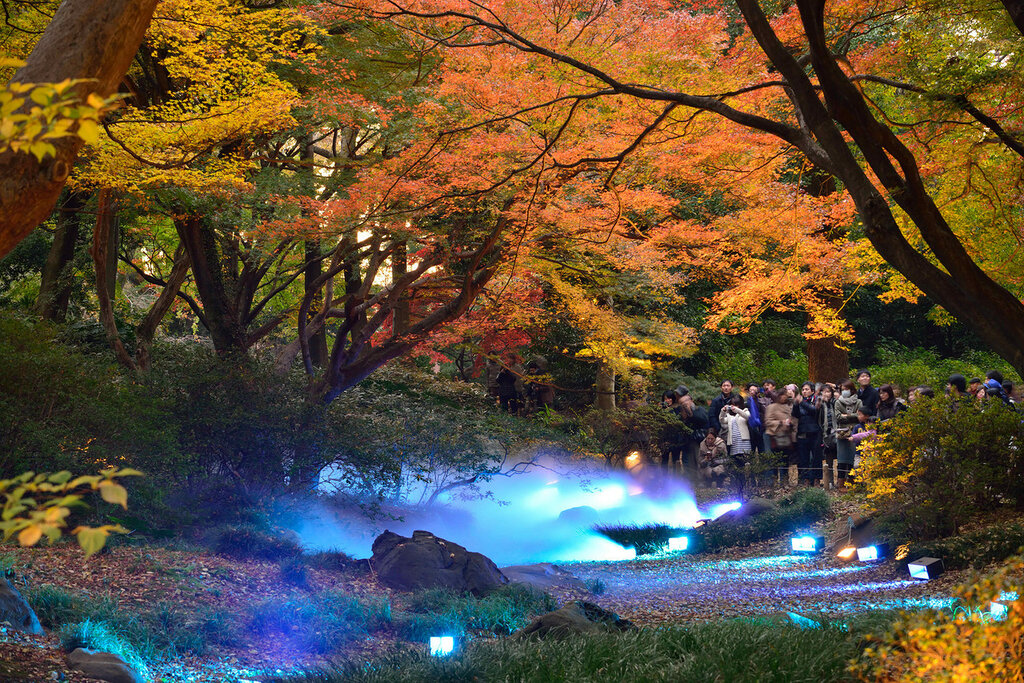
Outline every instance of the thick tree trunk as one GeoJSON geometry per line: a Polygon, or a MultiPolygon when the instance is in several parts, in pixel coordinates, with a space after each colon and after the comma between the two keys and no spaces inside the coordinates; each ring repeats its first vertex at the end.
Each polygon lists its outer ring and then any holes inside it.
{"type": "Polygon", "coordinates": [[[1024,1],[1018,0],[1002,0],[1002,3],[1009,14],[1011,19],[1021,33],[1024,34],[1024,1]]]}
{"type": "Polygon", "coordinates": [[[834,337],[819,339],[809,339],[807,343],[808,368],[810,382],[835,382],[847,378],[849,374],[849,358],[847,350],[837,345],[838,340],[834,337]]]}
{"type": "MultiPolygon", "coordinates": [[[[158,0],[63,0],[38,44],[11,81],[21,83],[51,83],[69,79],[90,79],[78,86],[75,91],[83,99],[93,92],[105,97],[113,93],[124,76],[145,34],[158,0]]],[[[56,202],[83,142],[73,136],[56,140],[57,155],[39,162],[31,154],[8,152],[0,154],[0,257],[4,256],[48,216],[56,202]]]]}
{"type": "Polygon", "coordinates": [[[110,254],[113,249],[112,236],[116,228],[116,202],[108,189],[104,188],[99,192],[97,200],[97,217],[94,232],[92,252],[96,278],[96,291],[99,304],[99,319],[105,330],[107,338],[119,362],[129,369],[135,370],[136,366],[123,344],[116,325],[113,313],[113,298],[109,289],[111,277],[109,272],[110,254]]]}
{"type": "Polygon", "coordinates": [[[205,322],[216,351],[222,355],[246,352],[249,346],[247,333],[235,304],[235,298],[229,293],[222,268],[221,258],[213,229],[203,224],[202,218],[193,214],[174,220],[181,241],[191,260],[194,279],[203,306],[205,322]]]}
{"type": "Polygon", "coordinates": [[[64,204],[60,208],[53,240],[42,274],[39,293],[34,306],[35,312],[44,319],[56,322],[62,322],[66,316],[71,290],[71,264],[74,258],[76,244],[80,233],[81,213],[88,197],[83,193],[74,192],[68,194],[64,204]]]}

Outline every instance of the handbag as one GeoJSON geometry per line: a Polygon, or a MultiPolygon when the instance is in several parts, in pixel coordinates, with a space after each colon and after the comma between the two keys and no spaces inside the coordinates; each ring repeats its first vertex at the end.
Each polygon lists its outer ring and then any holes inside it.
{"type": "Polygon", "coordinates": [[[792,437],[788,434],[783,434],[772,437],[775,446],[784,448],[792,445],[792,437]]]}

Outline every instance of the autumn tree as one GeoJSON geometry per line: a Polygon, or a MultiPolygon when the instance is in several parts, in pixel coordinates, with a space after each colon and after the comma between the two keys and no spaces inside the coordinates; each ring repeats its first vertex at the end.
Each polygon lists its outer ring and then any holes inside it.
{"type": "MultiPolygon", "coordinates": [[[[658,3],[526,3],[515,7],[452,3],[389,4],[369,7],[378,17],[392,21],[446,49],[507,59],[534,83],[557,77],[566,85],[557,100],[513,98],[521,105],[518,110],[503,109],[504,117],[543,110],[551,119],[553,137],[573,124],[573,115],[627,98],[647,108],[651,130],[662,129],[683,111],[715,115],[734,124],[731,135],[762,135],[775,139],[780,151],[797,150],[815,167],[835,177],[856,206],[860,229],[876,251],[915,286],[971,327],[998,353],[1018,369],[1024,369],[1024,354],[1016,340],[1024,333],[1024,307],[1013,293],[984,270],[972,253],[969,237],[950,223],[949,210],[937,204],[932,176],[939,163],[899,125],[900,97],[884,103],[864,83],[881,76],[892,63],[877,58],[881,51],[896,52],[906,17],[925,16],[914,3],[835,3],[827,14],[821,0],[800,0],[778,15],[768,15],[755,0],[738,0],[734,7],[708,2],[677,9],[658,3]]],[[[999,138],[994,110],[983,118],[964,110],[957,123],[959,130],[999,138]]],[[[936,19],[933,26],[957,20],[953,11],[936,19]]],[[[1016,108],[1005,109],[1004,123],[1014,121],[1016,108]]],[[[618,155],[606,154],[604,161],[615,164],[618,155]]]]}

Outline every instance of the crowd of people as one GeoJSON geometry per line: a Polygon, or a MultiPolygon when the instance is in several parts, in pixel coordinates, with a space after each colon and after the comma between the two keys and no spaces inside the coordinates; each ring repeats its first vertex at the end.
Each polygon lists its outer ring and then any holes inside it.
{"type": "MultiPolygon", "coordinates": [[[[871,372],[862,369],[855,377],[835,384],[807,382],[780,386],[772,379],[737,386],[730,380],[722,380],[719,393],[706,406],[698,404],[685,386],[663,392],[662,405],[676,412],[687,429],[673,430],[662,443],[662,464],[667,470],[676,467],[698,476],[704,485],[721,486],[727,476],[739,477],[739,489],[752,453],[773,451],[786,460],[778,475],[793,487],[801,484],[843,489],[850,482],[861,442],[907,409],[907,403],[923,396],[934,397],[935,391],[929,386],[914,386],[903,400],[899,387],[889,384],[873,387],[871,372]]],[[[984,380],[955,374],[949,377],[945,393],[956,399],[998,400],[1009,406],[1015,406],[1012,384],[1004,381],[1000,372],[993,369],[984,380]]]]}

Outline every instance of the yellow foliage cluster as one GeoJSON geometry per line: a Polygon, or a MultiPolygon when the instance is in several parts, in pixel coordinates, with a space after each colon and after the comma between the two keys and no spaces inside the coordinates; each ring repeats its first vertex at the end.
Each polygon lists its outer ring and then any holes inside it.
{"type": "MultiPolygon", "coordinates": [[[[86,475],[75,477],[68,470],[50,474],[27,472],[12,479],[0,480],[0,493],[4,498],[0,527],[6,540],[15,535],[22,546],[34,546],[44,535],[51,543],[61,536],[72,507],[80,504],[85,494],[90,491],[98,491],[104,501],[127,508],[127,490],[116,480],[121,477],[142,475],[138,470],[109,468],[100,471],[98,475],[86,475]]],[[[78,526],[72,530],[87,557],[100,550],[111,532],[128,533],[121,525],[103,525],[98,527],[78,526]]]]}
{"type": "MultiPolygon", "coordinates": [[[[53,141],[75,135],[91,145],[99,139],[99,119],[109,103],[101,97],[90,93],[84,103],[74,89],[84,81],[67,79],[58,83],[9,83],[0,93],[0,153],[11,151],[31,154],[39,161],[56,154],[53,141]]],[[[0,68],[18,67],[24,63],[19,60],[0,57],[0,68]]]]}
{"type": "Polygon", "coordinates": [[[915,683],[937,682],[1012,681],[1024,680],[1024,602],[1018,598],[1024,593],[1024,559],[1019,556],[1012,559],[992,575],[974,580],[956,589],[959,604],[952,609],[909,613],[898,623],[893,632],[884,638],[875,638],[865,654],[852,668],[864,680],[915,683]],[[1006,610],[1004,616],[994,616],[990,605],[997,600],[1006,610]]]}

